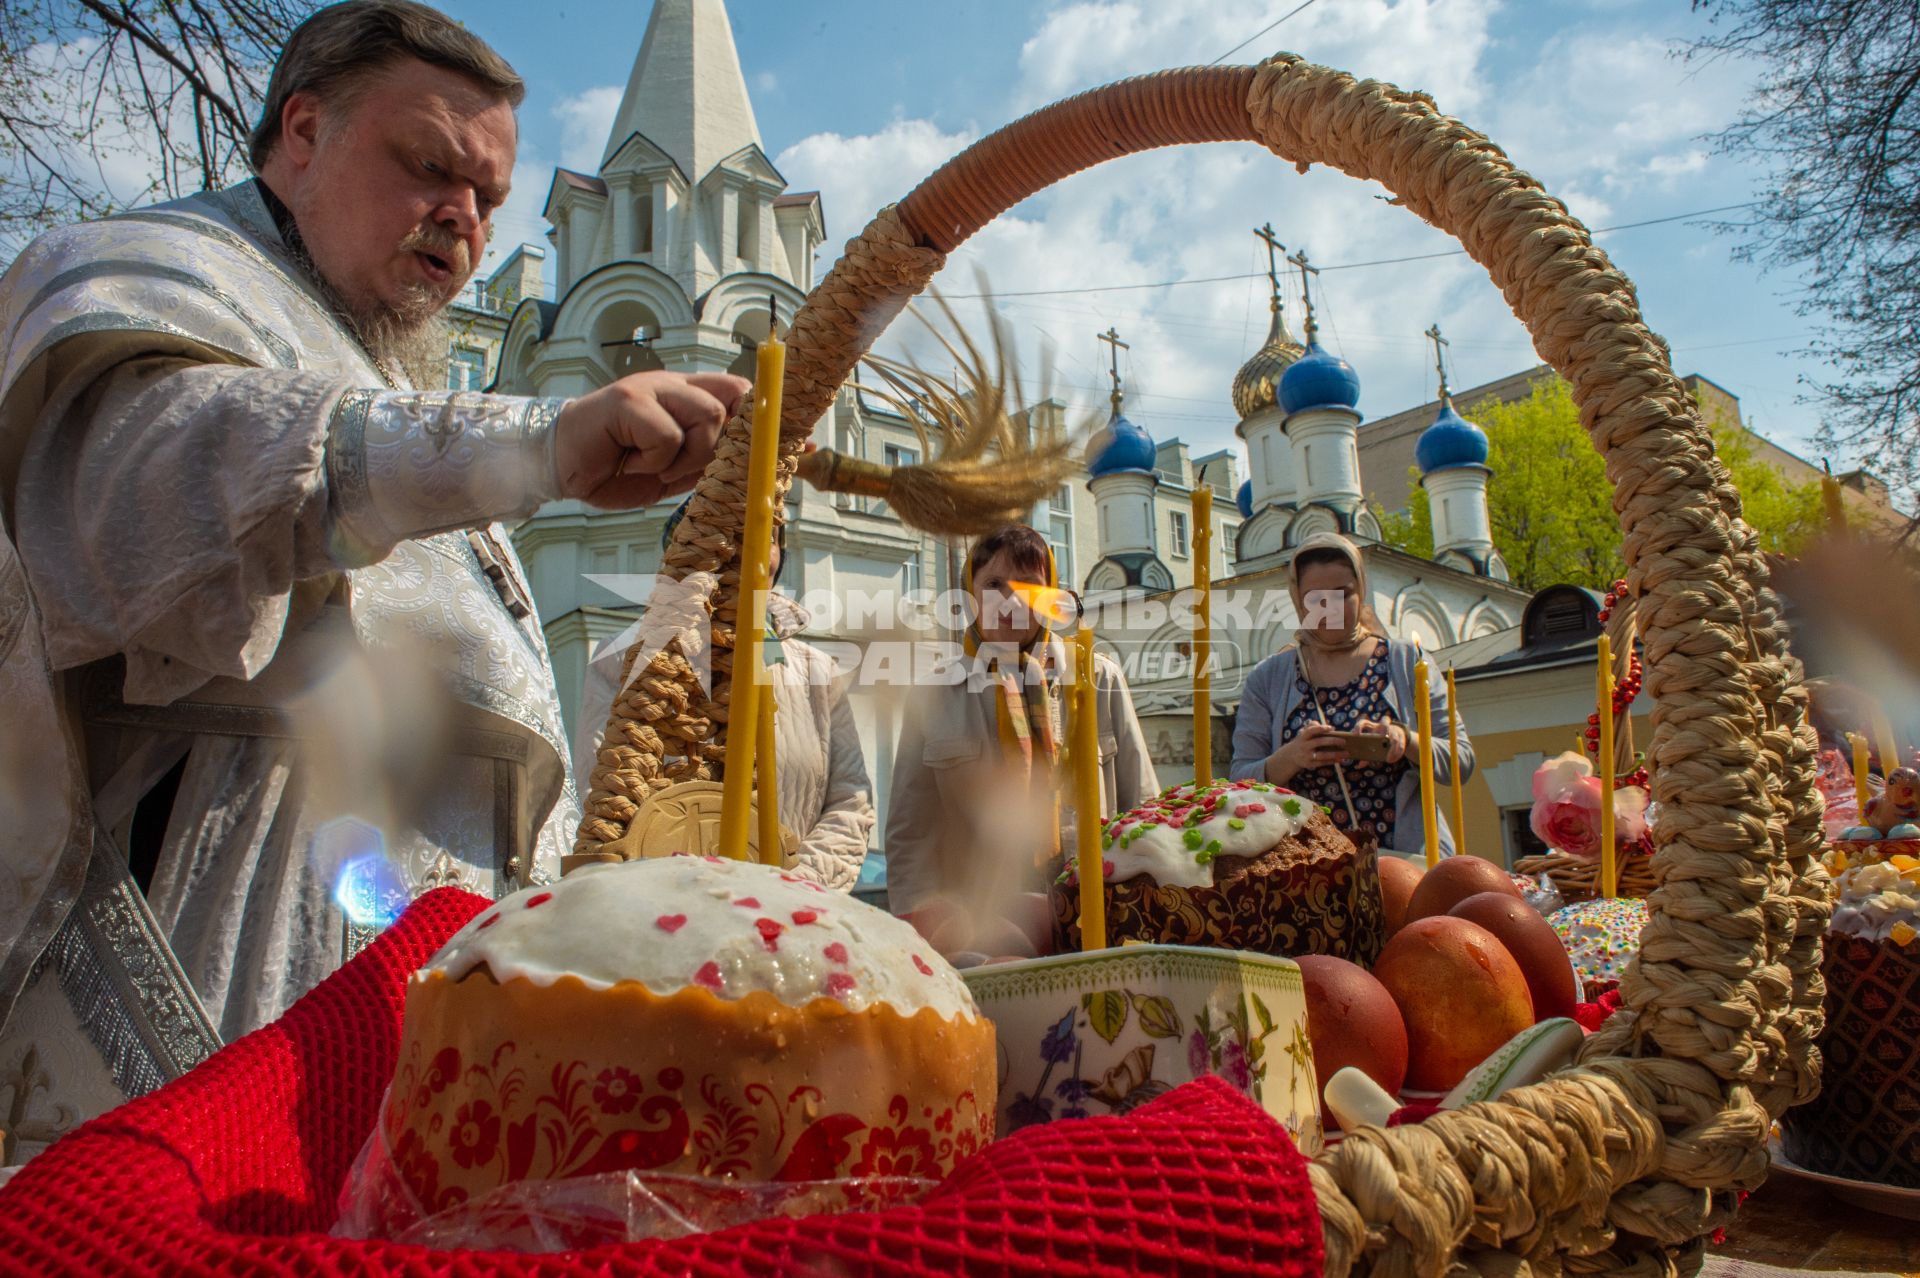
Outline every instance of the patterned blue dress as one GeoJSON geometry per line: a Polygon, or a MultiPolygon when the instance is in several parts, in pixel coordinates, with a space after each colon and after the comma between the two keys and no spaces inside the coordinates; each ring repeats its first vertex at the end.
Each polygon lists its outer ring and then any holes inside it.
{"type": "MultiPolygon", "coordinates": [[[[1393,847],[1397,810],[1396,791],[1411,762],[1404,758],[1398,763],[1378,764],[1350,761],[1343,766],[1352,801],[1351,816],[1334,766],[1304,769],[1292,779],[1290,788],[1330,810],[1332,822],[1357,843],[1384,848],[1393,847]]],[[[1360,720],[1398,721],[1387,698],[1391,678],[1385,640],[1376,640],[1375,651],[1357,678],[1336,687],[1312,688],[1302,662],[1297,674],[1294,702],[1281,739],[1287,742],[1298,736],[1307,723],[1319,721],[1314,698],[1316,690],[1328,722],[1340,731],[1353,731],[1360,720]]]]}

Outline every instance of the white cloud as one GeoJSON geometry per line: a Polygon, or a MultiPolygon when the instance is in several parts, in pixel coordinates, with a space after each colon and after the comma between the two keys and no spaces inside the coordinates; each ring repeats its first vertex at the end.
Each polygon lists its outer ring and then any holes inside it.
{"type": "Polygon", "coordinates": [[[561,124],[561,166],[589,173],[598,171],[623,92],[622,85],[595,86],[563,99],[552,108],[553,115],[561,124]]]}
{"type": "MultiPolygon", "coordinates": [[[[976,270],[1001,294],[1237,275],[1263,270],[1265,258],[1250,229],[1271,220],[1285,244],[1307,247],[1315,263],[1336,264],[1444,251],[1456,245],[1340,174],[1316,169],[1304,177],[1252,145],[1219,145],[1152,152],[1100,165],[997,218],[956,252],[935,285],[953,295],[976,292],[976,270]]],[[[1235,445],[1228,390],[1233,374],[1264,337],[1267,321],[1265,279],[1242,279],[1152,290],[1001,297],[999,308],[1012,328],[1029,379],[1040,365],[1040,347],[1052,343],[1063,397],[1096,416],[1106,406],[1106,352],[1093,335],[1115,325],[1132,347],[1122,355],[1131,415],[1160,438],[1182,437],[1198,452],[1235,445]]],[[[1455,335],[1455,356],[1468,382],[1500,375],[1532,361],[1529,343],[1477,266],[1453,256],[1380,271],[1329,272],[1316,282],[1326,341],[1358,364],[1370,387],[1366,403],[1380,409],[1416,401],[1432,387],[1421,331],[1436,318],[1455,335]]],[[[1271,19],[1266,3],[1224,3],[1215,8],[1079,2],[1055,8],[1024,47],[1012,115],[1026,107],[1143,69],[1216,56],[1271,19]]],[[[1236,57],[1256,57],[1288,44],[1322,61],[1354,63],[1383,76],[1419,69],[1414,84],[1471,99],[1493,5],[1487,0],[1457,0],[1445,6],[1416,1],[1353,0],[1331,21],[1311,10],[1236,57]]],[[[901,120],[872,136],[809,138],[777,161],[795,184],[822,186],[837,242],[886,201],[899,198],[972,136],[946,132],[928,120],[901,120]]],[[[881,344],[920,353],[938,370],[931,346],[901,323],[881,344]]],[[[1288,271],[1289,320],[1299,334],[1298,284],[1288,271]]],[[[960,314],[978,332],[985,326],[975,303],[964,303],[960,314]]]]}
{"type": "MultiPolygon", "coordinates": [[[[1081,0],[1053,8],[1021,49],[1021,104],[1025,109],[1118,78],[1175,66],[1212,62],[1274,20],[1269,0],[1224,0],[1208,5],[1145,5],[1126,0],[1081,0]]],[[[1255,62],[1283,49],[1295,51],[1325,65],[1360,68],[1367,75],[1430,91],[1457,110],[1479,101],[1480,83],[1471,71],[1489,39],[1490,18],[1499,0],[1344,0],[1307,9],[1229,55],[1231,63],[1255,62]]]]}
{"type": "Polygon", "coordinates": [[[1706,172],[1712,161],[1696,140],[1728,122],[1737,110],[1749,83],[1749,69],[1729,59],[1690,68],[1675,58],[1669,42],[1646,36],[1623,37],[1614,29],[1583,29],[1554,37],[1540,48],[1533,69],[1504,93],[1490,130],[1517,162],[1554,187],[1567,186],[1624,197],[1653,182],[1706,172]]]}
{"type": "Polygon", "coordinates": [[[753,78],[754,91],[765,94],[775,93],[779,87],[779,78],[773,71],[761,71],[753,78]]]}
{"type": "Polygon", "coordinates": [[[828,243],[838,244],[859,231],[878,209],[903,197],[915,183],[976,138],[974,131],[947,132],[925,119],[897,120],[877,133],[852,136],[830,133],[812,134],[779,153],[774,163],[796,188],[821,190],[828,226],[828,243]]]}

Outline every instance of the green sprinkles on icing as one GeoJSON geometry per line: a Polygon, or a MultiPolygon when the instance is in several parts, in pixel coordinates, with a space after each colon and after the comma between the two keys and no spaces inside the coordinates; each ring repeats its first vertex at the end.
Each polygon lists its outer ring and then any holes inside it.
{"type": "Polygon", "coordinates": [[[1208,848],[1197,853],[1195,857],[1196,864],[1204,866],[1209,864],[1215,859],[1217,852],[1215,848],[1208,848]]]}
{"type": "Polygon", "coordinates": [[[1218,840],[1212,840],[1206,844],[1206,852],[1212,855],[1219,855],[1223,850],[1222,843],[1218,840]]]}
{"type": "Polygon", "coordinates": [[[1299,816],[1301,811],[1301,806],[1298,800],[1292,799],[1288,799],[1282,803],[1283,809],[1288,816],[1295,817],[1299,816]]]}
{"type": "Polygon", "coordinates": [[[1228,823],[1230,829],[1237,830],[1241,830],[1246,828],[1246,821],[1240,818],[1229,818],[1228,823]]]}
{"type": "Polygon", "coordinates": [[[1195,850],[1202,848],[1204,841],[1203,835],[1197,829],[1189,829],[1184,836],[1184,844],[1188,849],[1195,850]]]}

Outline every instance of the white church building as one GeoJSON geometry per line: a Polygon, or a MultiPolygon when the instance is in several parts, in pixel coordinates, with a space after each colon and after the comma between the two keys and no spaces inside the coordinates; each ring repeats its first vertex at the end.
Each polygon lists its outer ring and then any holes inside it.
{"type": "MultiPolygon", "coordinates": [[[[1063,581],[1082,590],[1096,610],[1101,638],[1126,663],[1164,784],[1191,768],[1191,701],[1184,653],[1191,634],[1160,605],[1194,582],[1192,492],[1203,483],[1215,492],[1216,528],[1208,570],[1219,596],[1249,600],[1244,626],[1228,607],[1215,615],[1217,751],[1247,669],[1286,643],[1295,620],[1285,594],[1285,566],[1302,538],[1332,528],[1365,547],[1375,610],[1392,631],[1437,649],[1518,626],[1527,594],[1508,583],[1487,526],[1487,439],[1446,402],[1420,442],[1417,459],[1433,503],[1437,558],[1427,561],[1381,545],[1359,468],[1360,381],[1353,367],[1319,346],[1308,306],[1304,346],[1289,334],[1275,281],[1271,331],[1229,388],[1252,469],[1231,449],[1200,456],[1128,419],[1116,366],[1112,416],[1088,447],[1086,472],[1065,483],[1030,518],[1054,546],[1063,581]]],[[[556,170],[547,202],[553,294],[521,299],[506,322],[493,387],[501,392],[572,396],[641,369],[751,371],[754,346],[767,335],[771,295],[785,324],[814,283],[827,230],[819,193],[791,191],[762,146],[723,0],[656,0],[597,173],[556,170]]],[[[656,571],[668,506],[610,514],[566,500],[547,505],[515,532],[549,641],[571,732],[589,652],[627,627],[637,611],[628,582],[656,571]]],[[[956,583],[963,547],[905,528],[882,502],[794,487],[786,505],[787,560],[779,587],[797,598],[897,592],[919,610],[956,583]]],[[[904,418],[847,389],[815,429],[820,445],[894,465],[919,461],[919,435],[904,418]]],[[[898,701],[856,686],[850,693],[884,831],[898,701]]],[[[871,632],[845,624],[807,639],[861,640],[871,632]]],[[[838,210],[851,228],[874,210],[838,210]]]]}

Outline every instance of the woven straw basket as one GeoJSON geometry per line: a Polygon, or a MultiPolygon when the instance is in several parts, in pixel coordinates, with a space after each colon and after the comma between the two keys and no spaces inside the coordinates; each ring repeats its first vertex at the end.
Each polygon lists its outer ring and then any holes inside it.
{"type": "MultiPolygon", "coordinates": [[[[945,255],[993,217],[1063,177],[1103,160],[1169,144],[1253,140],[1303,170],[1316,162],[1383,185],[1420,218],[1455,235],[1498,284],[1545,359],[1568,381],[1614,485],[1654,713],[1649,760],[1659,812],[1651,923],[1624,985],[1625,1010],[1588,1041],[1581,1064],[1547,1082],[1415,1126],[1357,1131],[1312,1167],[1330,1274],[1675,1272],[1698,1265],[1704,1236],[1733,1217],[1736,1194],[1765,1178],[1769,1120],[1817,1090],[1821,939],[1828,907],[1807,700],[1753,534],[1663,343],[1642,322],[1633,288],[1569,212],[1482,135],[1438,111],[1429,97],[1279,55],[1256,67],[1188,68],[1125,81],[1050,106],[983,139],[872,220],[792,320],[780,449],[782,494],[813,426],[873,340],[940,268],[945,255]]],[[[716,774],[726,704],[703,697],[689,658],[695,627],[664,643],[614,707],[574,860],[604,858],[650,792],[716,774]]],[[[712,610],[715,687],[723,699],[732,629],[749,435],[745,418],[731,422],[666,555],[666,569],[712,610]]]]}

